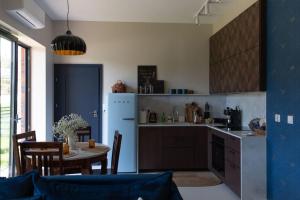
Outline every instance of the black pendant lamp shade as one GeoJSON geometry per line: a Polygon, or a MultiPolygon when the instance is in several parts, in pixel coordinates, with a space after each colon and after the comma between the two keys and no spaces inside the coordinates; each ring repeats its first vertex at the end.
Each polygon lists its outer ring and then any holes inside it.
{"type": "Polygon", "coordinates": [[[51,46],[54,54],[59,55],[82,55],[86,53],[86,45],[84,41],[84,40],[77,36],[73,35],[72,34],[70,30],[68,30],[65,35],[60,35],[55,38],[51,43],[51,46]]]}
{"type": "Polygon", "coordinates": [[[59,55],[82,55],[86,53],[86,45],[84,40],[77,36],[73,35],[72,34],[69,28],[69,0],[67,0],[67,26],[68,30],[65,35],[60,35],[55,38],[51,43],[51,47],[53,51],[54,54],[59,55]]]}

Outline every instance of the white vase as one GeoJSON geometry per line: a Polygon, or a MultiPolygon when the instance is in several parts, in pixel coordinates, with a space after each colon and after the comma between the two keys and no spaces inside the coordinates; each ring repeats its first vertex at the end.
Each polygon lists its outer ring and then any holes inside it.
{"type": "Polygon", "coordinates": [[[68,144],[71,150],[76,150],[77,149],[76,144],[76,137],[68,136],[68,144]]]}

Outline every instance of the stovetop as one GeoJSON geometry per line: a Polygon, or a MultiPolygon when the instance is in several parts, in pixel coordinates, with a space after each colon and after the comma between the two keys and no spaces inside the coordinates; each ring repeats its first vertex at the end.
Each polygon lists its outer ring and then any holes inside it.
{"type": "Polygon", "coordinates": [[[226,131],[251,131],[251,129],[250,128],[246,126],[235,128],[229,128],[225,126],[223,127],[216,127],[226,131]]]}

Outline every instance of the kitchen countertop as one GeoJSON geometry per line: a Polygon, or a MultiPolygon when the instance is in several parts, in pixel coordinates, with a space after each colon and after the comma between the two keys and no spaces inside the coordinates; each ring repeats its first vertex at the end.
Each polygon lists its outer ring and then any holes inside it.
{"type": "MultiPolygon", "coordinates": [[[[173,127],[176,126],[174,127],[181,126],[207,126],[207,124],[197,124],[185,122],[168,123],[167,123],[168,122],[164,123],[152,123],[140,124],[137,126],[142,127],[154,127],[169,126],[173,127]]],[[[215,126],[216,126],[220,125],[219,126],[222,124],[215,124],[215,126]]]]}
{"type": "Polygon", "coordinates": [[[142,124],[138,124],[138,127],[206,127],[211,128],[224,133],[238,138],[241,139],[245,137],[264,137],[266,136],[255,135],[255,133],[250,130],[249,129],[248,127],[244,127],[243,130],[237,131],[229,130],[225,128],[221,128],[218,126],[225,126],[222,124],[207,124],[203,123],[201,124],[197,124],[185,122],[181,123],[152,123],[142,124]]]}

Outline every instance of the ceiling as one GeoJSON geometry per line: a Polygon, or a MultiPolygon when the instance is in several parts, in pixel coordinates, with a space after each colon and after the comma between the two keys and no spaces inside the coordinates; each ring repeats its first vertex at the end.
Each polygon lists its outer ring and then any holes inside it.
{"type": "MultiPolygon", "coordinates": [[[[106,21],[129,22],[145,22],[168,23],[195,23],[194,16],[202,5],[205,0],[69,0],[70,6],[70,20],[89,21],[106,21]]],[[[52,20],[66,20],[67,6],[66,0],[35,0],[48,15],[52,20]]]]}

